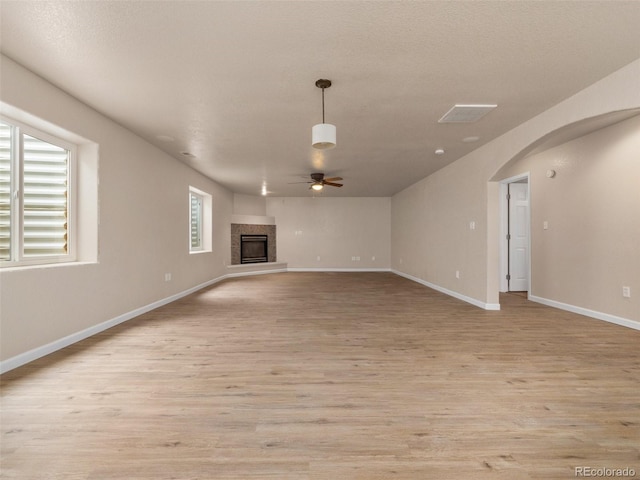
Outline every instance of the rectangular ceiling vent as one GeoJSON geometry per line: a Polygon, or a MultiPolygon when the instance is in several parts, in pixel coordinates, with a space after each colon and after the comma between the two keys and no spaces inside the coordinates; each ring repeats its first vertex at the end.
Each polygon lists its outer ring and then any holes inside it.
{"type": "Polygon", "coordinates": [[[455,104],[437,123],[472,123],[477,121],[492,110],[498,106],[494,104],[490,105],[489,104],[477,105],[467,105],[455,104]]]}

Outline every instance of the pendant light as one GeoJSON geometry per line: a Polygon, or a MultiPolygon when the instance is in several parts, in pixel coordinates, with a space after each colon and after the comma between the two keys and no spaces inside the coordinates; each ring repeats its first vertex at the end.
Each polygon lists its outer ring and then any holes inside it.
{"type": "Polygon", "coordinates": [[[326,79],[319,79],[314,83],[317,87],[322,89],[322,122],[324,123],[314,125],[312,129],[312,146],[317,149],[329,149],[336,146],[336,129],[335,125],[325,123],[324,92],[325,89],[331,86],[331,81],[326,79]]]}

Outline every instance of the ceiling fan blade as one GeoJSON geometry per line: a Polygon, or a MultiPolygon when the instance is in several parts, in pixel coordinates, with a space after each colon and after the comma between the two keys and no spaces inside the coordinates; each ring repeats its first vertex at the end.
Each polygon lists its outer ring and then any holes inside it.
{"type": "Polygon", "coordinates": [[[328,185],[336,187],[341,187],[344,185],[337,183],[329,182],[325,180],[323,183],[325,184],[323,185],[328,185]]]}
{"type": "Polygon", "coordinates": [[[323,179],[327,182],[340,181],[344,179],[341,177],[332,177],[330,178],[325,178],[323,179]]]}
{"type": "Polygon", "coordinates": [[[313,183],[315,182],[308,181],[306,182],[288,182],[288,184],[308,184],[313,183]]]}

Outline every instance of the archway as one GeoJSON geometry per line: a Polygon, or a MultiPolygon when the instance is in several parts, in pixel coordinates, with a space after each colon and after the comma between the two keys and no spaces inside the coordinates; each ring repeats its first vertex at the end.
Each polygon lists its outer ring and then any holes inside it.
{"type": "MultiPolygon", "coordinates": [[[[577,121],[558,128],[546,134],[528,145],[499,167],[489,181],[488,188],[488,218],[492,221],[490,225],[493,234],[489,236],[488,255],[488,291],[489,297],[498,300],[500,291],[504,291],[505,255],[504,241],[505,229],[504,221],[505,201],[505,187],[509,179],[515,176],[522,176],[529,175],[529,171],[519,170],[518,166],[524,168],[521,162],[531,156],[540,154],[548,150],[631,118],[640,115],[640,108],[634,108],[625,110],[606,113],[577,121]]],[[[553,176],[555,172],[549,170],[548,175],[553,176]]]]}

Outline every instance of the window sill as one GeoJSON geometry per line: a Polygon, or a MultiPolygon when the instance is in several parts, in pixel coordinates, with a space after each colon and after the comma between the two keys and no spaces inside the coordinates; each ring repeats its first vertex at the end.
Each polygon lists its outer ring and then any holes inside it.
{"type": "Polygon", "coordinates": [[[63,262],[44,264],[22,265],[11,266],[5,267],[0,267],[0,273],[10,272],[31,270],[42,269],[49,269],[54,268],[83,266],[92,265],[97,265],[99,262],[81,261],[72,261],[68,262],[63,262]]]}

